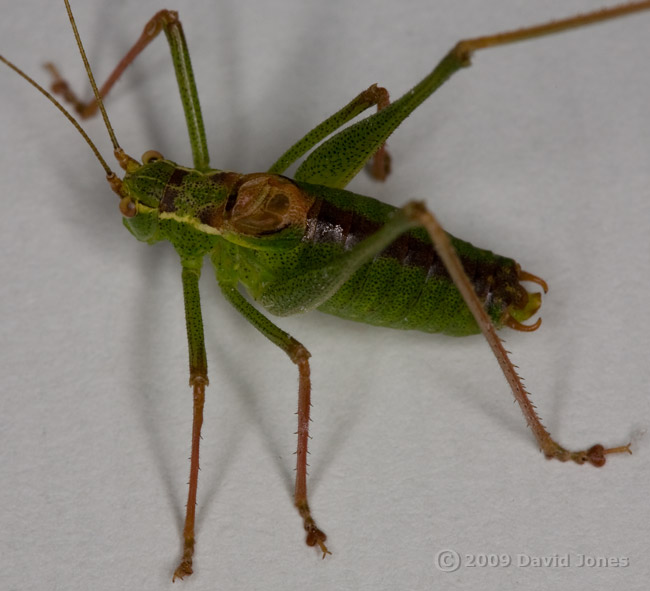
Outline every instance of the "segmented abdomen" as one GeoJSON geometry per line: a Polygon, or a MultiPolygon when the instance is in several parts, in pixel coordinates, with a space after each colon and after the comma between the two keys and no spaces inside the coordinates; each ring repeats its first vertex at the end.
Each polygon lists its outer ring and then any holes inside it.
{"type": "MultiPolygon", "coordinates": [[[[404,234],[367,264],[360,268],[319,310],[349,319],[387,327],[445,333],[459,336],[478,332],[478,327],[454,285],[424,230],[418,229],[404,234]]],[[[307,232],[304,239],[316,244],[339,245],[342,250],[348,250],[378,230],[395,208],[370,198],[355,195],[353,209],[345,197],[347,192],[328,190],[317,197],[309,213],[307,232]]],[[[523,289],[519,284],[515,261],[475,247],[468,243],[452,237],[452,242],[479,297],[497,326],[501,326],[505,310],[519,298],[523,289]]]]}

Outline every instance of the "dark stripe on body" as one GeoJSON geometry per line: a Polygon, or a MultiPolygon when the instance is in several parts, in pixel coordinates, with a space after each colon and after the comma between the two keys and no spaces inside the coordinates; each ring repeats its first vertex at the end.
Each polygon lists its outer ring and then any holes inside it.
{"type": "Polygon", "coordinates": [[[201,223],[218,229],[221,227],[224,219],[229,219],[231,211],[235,204],[240,186],[243,181],[244,176],[238,173],[226,172],[214,172],[206,177],[215,187],[217,190],[225,188],[228,190],[225,206],[222,202],[215,204],[209,204],[200,209],[197,213],[197,217],[201,223]]]}
{"type": "Polygon", "coordinates": [[[176,168],[171,175],[163,191],[162,197],[159,204],[159,212],[176,212],[176,207],[175,202],[180,192],[178,188],[182,185],[184,177],[190,172],[180,168],[176,168]]]}
{"type": "MultiPolygon", "coordinates": [[[[353,210],[341,208],[318,196],[308,213],[305,239],[315,243],[340,244],[347,251],[366,238],[378,231],[383,225],[353,210]]],[[[396,260],[404,267],[419,267],[425,271],[427,280],[432,277],[443,277],[451,281],[448,273],[431,242],[422,240],[408,232],[403,234],[373,259],[390,257],[396,260]]],[[[503,259],[494,255],[490,261],[480,261],[459,254],[462,264],[479,297],[484,302],[495,288],[495,280],[498,275],[509,274],[500,263],[503,259]]]]}

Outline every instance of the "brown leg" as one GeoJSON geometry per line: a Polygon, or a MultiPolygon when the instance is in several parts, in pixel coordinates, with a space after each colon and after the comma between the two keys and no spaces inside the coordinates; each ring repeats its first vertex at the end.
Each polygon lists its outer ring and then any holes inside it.
{"type": "Polygon", "coordinates": [[[296,455],[296,477],[294,502],[303,520],[303,527],[307,533],[306,538],[307,545],[312,546],[318,545],[324,557],[330,553],[325,544],[327,535],[317,527],[310,510],[307,495],[307,465],[311,396],[310,370],[309,361],[310,353],[301,343],[279,328],[250,304],[239,292],[235,285],[219,280],[219,271],[217,277],[224,296],[247,320],[265,336],[284,351],[298,368],[299,376],[297,448],[296,455]]]}
{"type": "Polygon", "coordinates": [[[183,540],[184,546],[181,560],[173,575],[173,582],[178,578],[182,579],[187,575],[193,574],[192,561],[195,543],[195,518],[197,498],[199,463],[199,449],[205,397],[205,387],[207,383],[207,377],[197,376],[192,379],[193,395],[193,420],[189,484],[185,523],[183,533],[183,540]]]}
{"type": "Polygon", "coordinates": [[[297,437],[295,498],[294,499],[295,505],[303,519],[303,526],[307,533],[306,544],[310,546],[318,545],[323,554],[323,558],[330,553],[325,544],[327,535],[317,527],[311,515],[307,498],[307,463],[311,398],[310,368],[308,359],[310,355],[303,345],[293,339],[288,352],[292,361],[298,366],[299,372],[298,423],[297,437]]]}
{"type": "Polygon", "coordinates": [[[432,213],[428,211],[422,203],[412,202],[403,207],[405,214],[419,225],[425,227],[455,284],[459,290],[492,350],[533,433],[543,453],[550,459],[554,458],[564,462],[570,460],[579,464],[590,463],[598,468],[606,463],[606,455],[625,452],[631,453],[629,444],[612,448],[606,448],[599,444],[595,445],[588,449],[573,452],[565,449],[554,440],[541,422],[517,372],[509,358],[495,327],[482,306],[446,234],[432,213]]]}
{"type": "MultiPolygon", "coordinates": [[[[139,39],[122,59],[99,90],[100,98],[104,98],[125,70],[151,41],[156,38],[162,30],[178,23],[178,13],[174,11],[161,10],[147,23],[139,39]]],[[[54,79],[51,88],[52,92],[60,95],[73,106],[76,112],[83,118],[92,117],[97,111],[98,105],[95,97],[86,103],[79,99],[59,73],[56,67],[52,63],[48,63],[44,65],[50,72],[54,79]]]]}
{"type": "Polygon", "coordinates": [[[188,497],[183,535],[183,550],[181,560],[173,575],[173,580],[192,574],[192,561],[195,543],[195,519],[199,465],[199,452],[205,395],[205,388],[208,384],[207,365],[204,342],[204,337],[198,285],[200,274],[199,269],[183,267],[182,275],[187,334],[188,338],[190,378],[190,385],[193,389],[193,420],[188,497]]]}

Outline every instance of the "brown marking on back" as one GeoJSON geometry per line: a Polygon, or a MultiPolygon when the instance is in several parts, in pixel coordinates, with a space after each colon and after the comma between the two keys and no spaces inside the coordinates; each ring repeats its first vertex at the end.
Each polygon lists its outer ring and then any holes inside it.
{"type": "Polygon", "coordinates": [[[306,226],[307,214],[314,200],[312,196],[306,193],[291,180],[283,176],[263,173],[255,173],[242,177],[227,200],[223,217],[224,226],[237,234],[259,236],[271,234],[290,226],[306,226]]]}
{"type": "Polygon", "coordinates": [[[171,175],[164,189],[159,205],[159,212],[175,212],[176,208],[175,201],[180,193],[179,188],[182,184],[183,179],[184,179],[190,171],[179,168],[176,168],[171,175]]]}
{"type": "MultiPolygon", "coordinates": [[[[343,209],[317,196],[308,214],[308,229],[303,239],[315,243],[339,244],[347,251],[380,229],[382,224],[350,209],[343,209]]],[[[520,300],[527,300],[527,293],[523,287],[519,285],[516,270],[513,266],[503,265],[504,259],[500,257],[479,263],[476,259],[461,256],[462,265],[481,300],[486,301],[494,297],[516,306],[520,305],[520,300]]],[[[418,267],[424,270],[428,277],[445,277],[452,281],[443,263],[430,242],[421,239],[408,232],[399,237],[375,258],[393,258],[403,266],[418,267]]]]}
{"type": "Polygon", "coordinates": [[[233,172],[222,171],[209,174],[206,178],[214,185],[216,189],[227,191],[228,198],[217,203],[213,204],[208,204],[199,209],[196,215],[198,219],[202,224],[218,229],[222,228],[224,217],[224,209],[227,208],[227,204],[233,194],[236,194],[237,189],[242,179],[245,175],[233,172]]]}

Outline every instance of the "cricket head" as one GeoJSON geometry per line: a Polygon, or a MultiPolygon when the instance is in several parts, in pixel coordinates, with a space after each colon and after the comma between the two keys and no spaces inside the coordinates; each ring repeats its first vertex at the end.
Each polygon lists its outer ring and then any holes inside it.
{"type": "Polygon", "coordinates": [[[201,171],[187,168],[165,159],[158,152],[149,151],[142,156],[142,164],[129,157],[119,156],[120,164],[127,172],[122,180],[108,179],[112,187],[120,196],[120,210],[124,216],[125,227],[139,240],[151,243],[161,240],[169,240],[178,248],[183,249],[190,236],[199,241],[209,243],[209,237],[220,236],[228,241],[249,248],[263,250],[276,250],[295,246],[303,237],[307,220],[307,214],[314,200],[292,181],[279,175],[262,173],[246,174],[215,170],[201,171]]]}
{"type": "Polygon", "coordinates": [[[173,171],[175,164],[165,160],[159,152],[151,151],[145,152],[142,157],[142,163],[127,155],[122,149],[114,151],[116,158],[125,172],[124,179],[119,179],[116,175],[107,174],[107,180],[111,188],[120,198],[119,208],[124,218],[124,224],[137,239],[146,242],[155,242],[159,223],[160,204],[163,197],[165,187],[173,171]]]}

